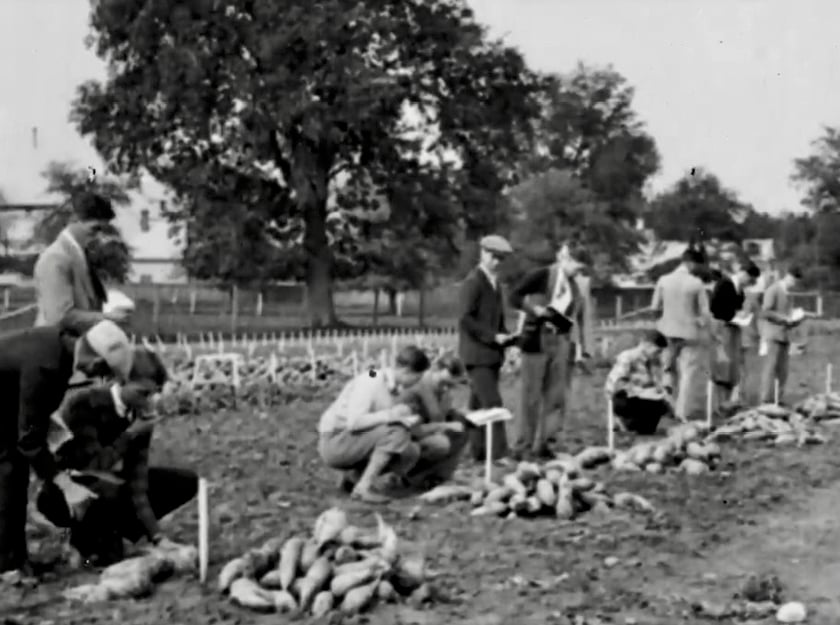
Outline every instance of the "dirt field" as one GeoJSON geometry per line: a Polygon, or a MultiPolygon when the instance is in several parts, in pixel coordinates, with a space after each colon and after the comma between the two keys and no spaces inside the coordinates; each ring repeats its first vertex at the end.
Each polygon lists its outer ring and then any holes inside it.
{"type": "MultiPolygon", "coordinates": [[[[709,476],[656,475],[602,476],[646,496],[664,513],[651,520],[617,514],[603,521],[585,516],[574,522],[511,520],[468,517],[468,504],[416,509],[416,499],[391,504],[384,513],[401,536],[424,546],[442,596],[439,602],[421,610],[406,606],[380,606],[360,620],[344,620],[380,625],[459,623],[478,625],[569,623],[579,625],[619,623],[646,625],[711,622],[691,613],[692,600],[727,601],[750,574],[776,574],[786,590],[785,599],[804,601],[810,610],[809,623],[840,623],[840,596],[836,593],[840,570],[833,548],[840,540],[840,461],[833,442],[805,449],[767,449],[760,444],[724,445],[724,464],[709,476]]],[[[211,578],[224,561],[268,537],[308,530],[318,513],[331,504],[343,505],[358,520],[373,520],[364,507],[344,501],[334,490],[334,477],[323,470],[315,454],[315,420],[324,404],[292,404],[270,414],[223,413],[173,419],[155,439],[157,461],[193,465],[211,481],[211,578]]],[[[163,583],[153,598],[136,602],[118,602],[100,606],[72,607],[57,597],[61,587],[86,581],[79,572],[30,591],[5,592],[0,598],[0,614],[9,623],[122,623],[219,624],[284,622],[282,616],[245,613],[191,579],[163,583]]],[[[577,380],[576,407],[566,429],[569,451],[604,441],[601,390],[604,373],[600,372],[577,380]]],[[[812,338],[808,354],[793,361],[792,397],[822,390],[828,355],[838,353],[838,341],[812,338]]],[[[187,543],[196,540],[196,514],[193,509],[179,511],[163,524],[173,538],[187,543]]],[[[504,385],[508,405],[516,407],[518,388],[512,380],[504,385]]],[[[33,537],[43,549],[54,548],[56,537],[33,537]]]]}

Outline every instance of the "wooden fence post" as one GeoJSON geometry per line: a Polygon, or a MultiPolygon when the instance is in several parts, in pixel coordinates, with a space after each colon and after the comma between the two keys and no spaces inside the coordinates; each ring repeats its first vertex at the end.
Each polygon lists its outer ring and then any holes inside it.
{"type": "Polygon", "coordinates": [[[824,307],[822,293],[818,293],[816,299],[816,311],[815,311],[818,316],[822,316],[824,312],[823,305],[824,307]]]}
{"type": "Polygon", "coordinates": [[[190,289],[189,298],[189,312],[190,316],[195,315],[197,300],[197,292],[194,287],[190,289]]]}
{"type": "Polygon", "coordinates": [[[237,330],[238,324],[238,287],[234,284],[231,290],[231,334],[235,336],[237,330]]]}
{"type": "Polygon", "coordinates": [[[617,294],[615,297],[615,318],[618,319],[622,317],[623,311],[623,302],[621,294],[617,294]]]}
{"type": "Polygon", "coordinates": [[[5,287],[3,293],[3,310],[9,310],[11,306],[10,297],[10,287],[5,287]]]}
{"type": "Polygon", "coordinates": [[[264,306],[263,298],[263,294],[260,290],[257,294],[256,311],[256,317],[262,317],[263,313],[263,304],[264,306]]]}
{"type": "Polygon", "coordinates": [[[160,290],[158,285],[154,285],[153,290],[153,311],[152,315],[153,327],[156,334],[160,334],[160,290]]]}

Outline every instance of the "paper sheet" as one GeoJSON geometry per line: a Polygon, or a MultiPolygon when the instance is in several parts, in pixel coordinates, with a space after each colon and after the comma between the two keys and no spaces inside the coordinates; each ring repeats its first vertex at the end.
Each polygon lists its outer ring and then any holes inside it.
{"type": "Polygon", "coordinates": [[[753,314],[748,314],[744,315],[737,315],[732,319],[732,323],[743,328],[744,327],[748,327],[752,322],[753,318],[753,314]]]}
{"type": "Polygon", "coordinates": [[[805,317],[805,311],[799,307],[792,310],[790,317],[791,322],[797,322],[802,321],[805,317]]]}
{"type": "Polygon", "coordinates": [[[108,290],[107,299],[103,306],[103,313],[109,313],[119,310],[132,311],[135,309],[135,305],[133,301],[120,291],[112,290],[108,290]]]}

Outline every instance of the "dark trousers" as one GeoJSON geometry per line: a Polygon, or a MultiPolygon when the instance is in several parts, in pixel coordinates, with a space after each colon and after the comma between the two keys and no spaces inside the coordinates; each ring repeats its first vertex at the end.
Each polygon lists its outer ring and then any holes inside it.
{"type": "MultiPolygon", "coordinates": [[[[0,433],[0,572],[21,568],[27,560],[26,529],[29,476],[29,464],[17,451],[12,444],[6,443],[5,433],[0,433]]],[[[12,441],[17,441],[16,431],[12,441]]]]}
{"type": "MultiPolygon", "coordinates": [[[[44,488],[38,498],[38,509],[49,521],[58,526],[71,527],[71,543],[83,556],[98,555],[104,550],[113,549],[115,541],[119,541],[119,549],[123,538],[135,543],[145,535],[145,528],[137,517],[129,488],[125,485],[111,493],[104,493],[95,487],[90,488],[100,495],[89,507],[82,521],[78,523],[69,522],[67,510],[62,496],[53,489],[44,488]]],[[[196,496],[199,477],[190,470],[162,467],[150,467],[148,471],[148,496],[151,508],[156,518],[160,519],[182,506],[196,496]]]]}
{"type": "MultiPolygon", "coordinates": [[[[466,366],[471,388],[469,403],[469,408],[473,410],[499,407],[503,405],[499,387],[501,364],[491,366],[466,366]]],[[[468,438],[471,454],[475,460],[483,460],[486,455],[486,443],[484,427],[479,428],[471,427],[468,431],[468,438]]],[[[498,422],[492,425],[493,446],[492,451],[493,458],[501,458],[508,455],[508,447],[506,431],[504,422],[498,422]]]]}
{"type": "Polygon", "coordinates": [[[667,402],[659,400],[653,400],[627,396],[624,392],[620,392],[613,396],[613,414],[622,421],[627,430],[643,435],[651,435],[655,433],[661,419],[670,413],[670,408],[667,402]]]}

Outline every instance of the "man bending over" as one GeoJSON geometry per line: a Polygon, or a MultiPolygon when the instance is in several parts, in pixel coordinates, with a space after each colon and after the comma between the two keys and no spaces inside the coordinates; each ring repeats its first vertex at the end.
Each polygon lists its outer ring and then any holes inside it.
{"type": "Polygon", "coordinates": [[[661,418],[671,413],[671,403],[661,383],[661,354],[668,344],[665,336],[656,330],[647,331],[638,345],[620,353],[606,380],[605,391],[608,398],[612,400],[614,414],[625,429],[643,435],[651,435],[655,433],[661,418]]]}
{"type": "Polygon", "coordinates": [[[343,472],[341,487],[352,490],[352,497],[371,503],[381,503],[389,498],[382,492],[384,479],[389,473],[400,482],[405,481],[420,458],[420,446],[413,440],[411,429],[420,422],[419,406],[413,407],[398,401],[404,391],[418,382],[431,365],[428,356],[416,346],[407,346],[397,354],[395,367],[363,372],[349,381],[336,399],[323,414],[319,422],[319,454],[328,466],[343,472]]]}

